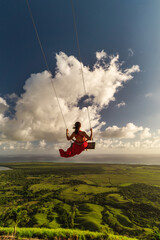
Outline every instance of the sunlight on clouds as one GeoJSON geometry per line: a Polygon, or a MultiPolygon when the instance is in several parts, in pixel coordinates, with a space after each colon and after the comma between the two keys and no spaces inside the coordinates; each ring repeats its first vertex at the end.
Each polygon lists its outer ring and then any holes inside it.
{"type": "MultiPolygon", "coordinates": [[[[46,71],[35,74],[31,74],[30,78],[26,80],[24,87],[25,92],[17,100],[15,108],[15,115],[12,119],[6,118],[4,113],[9,108],[5,100],[1,98],[0,103],[2,106],[0,121],[4,123],[0,125],[1,136],[3,133],[3,138],[1,137],[1,141],[8,140],[23,141],[65,141],[65,128],[59,107],[50,81],[53,80],[54,85],[68,128],[72,129],[75,121],[79,120],[82,124],[83,129],[89,128],[87,112],[87,108],[84,106],[79,106],[79,101],[85,96],[82,83],[82,78],[80,68],[80,62],[73,56],[67,56],[65,53],[61,52],[56,54],[57,66],[54,78],[53,79],[50,73],[46,71]]],[[[92,126],[97,132],[106,123],[101,123],[101,117],[100,112],[103,108],[108,106],[109,102],[115,99],[114,95],[123,85],[127,81],[133,78],[132,74],[139,71],[139,66],[135,65],[128,69],[122,70],[118,55],[114,56],[109,56],[103,51],[96,53],[98,62],[102,58],[107,58],[105,64],[95,63],[92,70],[82,64],[88,98],[92,99],[91,104],[89,101],[89,108],[92,126]]],[[[41,142],[40,147],[44,144],[41,142]]]]}
{"type": "Polygon", "coordinates": [[[157,139],[151,138],[149,139],[138,139],[140,140],[135,139],[134,141],[128,141],[117,139],[100,139],[96,144],[96,151],[100,153],[140,153],[160,153],[159,151],[160,147],[160,138],[155,138],[157,139]]]}
{"type": "MultiPolygon", "coordinates": [[[[154,135],[153,133],[152,135],[149,139],[143,138],[143,140],[138,132],[137,133],[135,137],[136,138],[106,138],[102,137],[102,136],[96,139],[96,150],[94,150],[94,153],[99,153],[97,154],[106,153],[155,153],[159,153],[160,145],[160,137],[154,135]]],[[[62,143],[50,143],[43,140],[36,142],[19,142],[15,141],[13,142],[9,142],[9,141],[4,143],[2,142],[0,143],[0,147],[1,153],[15,153],[19,154],[23,152],[24,153],[33,153],[37,152],[39,154],[50,154],[57,153],[59,148],[62,148],[67,149],[70,145],[70,143],[66,141],[62,143]]]]}
{"type": "MultiPolygon", "coordinates": [[[[103,50],[96,53],[97,60],[92,69],[82,64],[84,74],[87,96],[84,93],[80,68],[80,62],[73,56],[68,56],[62,52],[56,55],[57,64],[54,79],[48,71],[31,75],[26,81],[24,87],[24,93],[19,97],[14,93],[7,96],[6,100],[0,96],[0,149],[2,153],[34,153],[38,151],[38,153],[55,153],[60,147],[65,148],[69,147],[70,143],[66,141],[65,134],[65,127],[57,101],[52,86],[51,81],[52,79],[70,134],[73,130],[73,124],[77,121],[82,122],[82,129],[89,130],[89,125],[86,104],[89,108],[90,116],[96,142],[96,148],[95,153],[102,153],[143,152],[153,150],[154,152],[159,151],[160,145],[160,128],[153,133],[151,133],[149,128],[145,128],[142,126],[137,126],[133,123],[128,123],[124,126],[108,126],[103,132],[102,129],[107,124],[101,118],[101,110],[107,107],[111,101],[115,101],[115,94],[122,88],[125,83],[133,78],[133,74],[140,71],[139,66],[135,65],[126,69],[122,68],[122,64],[119,60],[119,55],[113,56],[109,56],[103,50]],[[10,117],[9,112],[10,107],[9,104],[12,100],[14,104],[14,116],[10,117]]],[[[123,101],[115,105],[119,108],[127,104],[123,101]]],[[[150,93],[145,97],[151,97],[150,93]]]]}
{"type": "Polygon", "coordinates": [[[149,128],[145,128],[141,134],[141,136],[140,134],[141,139],[150,138],[152,136],[150,132],[150,129],[149,128]]]}
{"type": "Polygon", "coordinates": [[[107,138],[134,138],[136,133],[143,130],[143,127],[142,126],[140,127],[135,126],[133,123],[129,123],[124,127],[120,128],[116,126],[109,127],[105,129],[105,131],[101,133],[102,137],[107,138]]]}
{"type": "Polygon", "coordinates": [[[103,50],[100,52],[96,52],[96,56],[97,60],[100,60],[107,57],[107,55],[105,51],[103,50]]]}

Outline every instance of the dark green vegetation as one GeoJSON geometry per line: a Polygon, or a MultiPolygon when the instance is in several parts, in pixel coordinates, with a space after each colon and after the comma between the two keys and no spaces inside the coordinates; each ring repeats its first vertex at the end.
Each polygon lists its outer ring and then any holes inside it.
{"type": "MultiPolygon", "coordinates": [[[[140,239],[160,239],[160,166],[144,166],[122,165],[88,164],[78,164],[68,163],[64,164],[52,163],[15,163],[11,164],[3,164],[3,166],[12,168],[12,170],[0,172],[0,227],[14,227],[12,226],[26,227],[58,229],[56,231],[60,228],[86,230],[104,233],[107,239],[116,239],[110,234],[123,235],[140,239]]],[[[120,237],[118,239],[126,239],[120,237]]]]}

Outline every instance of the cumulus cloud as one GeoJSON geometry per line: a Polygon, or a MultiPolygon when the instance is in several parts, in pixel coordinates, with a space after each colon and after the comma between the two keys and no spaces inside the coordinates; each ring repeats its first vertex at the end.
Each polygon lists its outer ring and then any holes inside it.
{"type": "Polygon", "coordinates": [[[97,139],[96,146],[97,151],[101,152],[110,153],[145,153],[143,154],[150,153],[154,154],[156,153],[160,154],[160,136],[158,135],[159,131],[159,129],[158,129],[154,132],[151,133],[149,128],[140,127],[134,126],[136,125],[130,123],[125,126],[120,128],[116,126],[108,127],[105,131],[100,133],[99,139],[97,139]]]}
{"type": "Polygon", "coordinates": [[[127,150],[129,151],[134,149],[134,147],[133,143],[129,142],[124,142],[123,140],[115,139],[106,139],[102,138],[104,139],[99,139],[101,140],[96,143],[96,149],[100,151],[101,152],[105,151],[106,152],[111,152],[115,153],[117,150],[120,151],[127,151],[127,150]]]}
{"type": "Polygon", "coordinates": [[[145,128],[140,135],[141,140],[142,139],[149,138],[152,136],[150,132],[150,128],[145,128]]]}
{"type": "Polygon", "coordinates": [[[140,147],[139,145],[140,148],[149,150],[150,149],[159,149],[160,147],[160,139],[147,139],[145,140],[140,142],[140,147]]]}
{"type": "MultiPolygon", "coordinates": [[[[53,141],[56,143],[61,140],[64,141],[65,135],[65,127],[61,113],[53,90],[51,80],[53,82],[65,120],[69,129],[71,130],[75,121],[79,121],[82,122],[82,127],[89,129],[87,110],[85,102],[88,97],[88,103],[92,127],[98,131],[105,123],[101,121],[101,117],[100,112],[103,108],[108,106],[109,102],[115,100],[115,94],[119,89],[123,87],[123,84],[132,79],[135,72],[139,72],[139,66],[135,65],[130,68],[122,69],[122,65],[119,61],[119,55],[113,56],[109,56],[103,51],[96,54],[98,62],[101,58],[106,58],[106,63],[101,64],[96,62],[92,70],[82,64],[82,68],[84,73],[86,91],[87,95],[85,95],[82,83],[82,78],[80,68],[80,62],[73,56],[68,56],[62,52],[56,55],[57,64],[54,79],[49,72],[45,71],[41,73],[31,74],[30,78],[26,80],[24,87],[24,93],[17,99],[15,107],[15,113],[14,117],[10,118],[5,115],[8,108],[7,102],[2,98],[0,98],[0,123],[0,141],[6,141],[10,140],[17,141],[24,141],[29,142],[38,140],[43,142],[39,145],[44,145],[46,141],[53,141]],[[85,100],[83,101],[84,96],[85,100]]],[[[135,130],[131,133],[125,136],[133,136],[135,130]]],[[[134,125],[130,124],[126,127],[134,128],[134,125]]],[[[16,97],[13,93],[13,98],[16,97]]],[[[104,132],[109,132],[109,129],[104,132]]]]}
{"type": "Polygon", "coordinates": [[[9,118],[5,117],[5,113],[8,109],[9,107],[6,101],[6,100],[1,97],[0,98],[0,140],[5,137],[4,134],[3,129],[6,125],[8,121],[8,119],[9,118]]]}
{"type": "Polygon", "coordinates": [[[101,136],[105,138],[122,138],[120,139],[127,138],[134,138],[136,133],[138,133],[138,132],[143,130],[143,127],[138,127],[133,124],[133,123],[129,123],[124,127],[119,128],[118,126],[114,126],[106,128],[104,132],[101,133],[101,136]]]}
{"type": "Polygon", "coordinates": [[[96,56],[97,60],[100,60],[106,58],[107,56],[106,52],[103,50],[100,52],[96,52],[96,56]]]}
{"type": "Polygon", "coordinates": [[[148,153],[159,153],[160,143],[160,138],[158,139],[143,139],[132,141],[126,141],[123,139],[103,139],[105,138],[101,139],[96,143],[96,147],[97,151],[101,152],[110,153],[148,153]]]}
{"type": "Polygon", "coordinates": [[[0,98],[0,114],[4,114],[4,113],[8,108],[9,107],[6,101],[6,100],[1,97],[0,98]]]}
{"type": "Polygon", "coordinates": [[[115,106],[119,108],[126,105],[127,104],[123,101],[119,103],[115,106]]]}

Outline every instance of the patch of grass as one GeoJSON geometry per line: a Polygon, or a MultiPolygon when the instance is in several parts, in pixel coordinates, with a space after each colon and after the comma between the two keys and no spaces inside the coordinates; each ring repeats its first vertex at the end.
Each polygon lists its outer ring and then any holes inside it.
{"type": "Polygon", "coordinates": [[[48,183],[41,183],[37,184],[34,184],[29,187],[29,190],[33,191],[34,193],[37,192],[41,191],[42,190],[50,190],[48,191],[57,190],[61,188],[59,187],[65,187],[63,186],[55,185],[48,183]]]}
{"type": "Polygon", "coordinates": [[[122,184],[118,185],[121,187],[123,187],[130,186],[132,183],[124,183],[122,184]]]}
{"type": "Polygon", "coordinates": [[[111,234],[110,233],[107,240],[137,240],[137,238],[130,238],[126,236],[122,236],[118,235],[118,236],[111,234]]]}
{"type": "MultiPolygon", "coordinates": [[[[120,225],[122,227],[133,228],[134,230],[133,224],[129,218],[125,215],[124,214],[124,209],[122,212],[122,209],[114,208],[110,206],[106,205],[105,207],[105,211],[103,212],[104,220],[105,221],[107,222],[112,226],[120,225]]],[[[131,230],[130,228],[129,230],[131,230]]]]}
{"type": "Polygon", "coordinates": [[[76,186],[72,187],[70,187],[66,188],[60,192],[59,196],[61,199],[65,199],[71,201],[88,201],[89,199],[90,198],[86,195],[78,191],[76,186]]]}
{"type": "Polygon", "coordinates": [[[65,199],[75,201],[89,201],[91,195],[100,194],[98,193],[112,192],[116,192],[119,190],[115,187],[108,188],[106,187],[91,186],[83,184],[82,184],[71,187],[67,187],[60,192],[59,196],[63,199],[65,199]]]}
{"type": "Polygon", "coordinates": [[[77,191],[80,193],[95,193],[93,194],[108,192],[114,192],[119,190],[115,187],[113,188],[114,187],[110,188],[106,187],[90,186],[86,185],[82,184],[84,185],[80,185],[76,187],[77,191]]]}
{"type": "Polygon", "coordinates": [[[117,193],[113,193],[115,194],[108,194],[106,197],[106,202],[109,203],[116,203],[117,204],[122,203],[126,203],[129,201],[125,199],[123,199],[125,198],[121,195],[117,193]]]}
{"type": "MultiPolygon", "coordinates": [[[[16,235],[19,238],[33,238],[46,239],[46,238],[50,240],[51,239],[56,239],[57,237],[61,237],[61,239],[72,239],[87,240],[91,239],[98,240],[137,240],[136,238],[130,238],[123,236],[118,236],[111,234],[97,232],[85,231],[78,230],[64,229],[61,228],[57,229],[37,228],[17,228],[16,235]]],[[[0,227],[0,235],[12,235],[14,231],[14,229],[12,228],[4,228],[0,227]]]]}
{"type": "Polygon", "coordinates": [[[103,207],[95,204],[91,204],[87,203],[85,204],[81,204],[79,208],[79,213],[76,218],[76,222],[80,223],[79,224],[79,228],[86,229],[90,230],[91,229],[95,231],[101,231],[101,230],[104,226],[101,225],[102,221],[102,215],[103,207]]]}

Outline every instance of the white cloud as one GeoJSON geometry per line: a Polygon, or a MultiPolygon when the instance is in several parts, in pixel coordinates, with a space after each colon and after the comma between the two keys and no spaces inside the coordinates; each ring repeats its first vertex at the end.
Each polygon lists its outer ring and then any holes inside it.
{"type": "MultiPolygon", "coordinates": [[[[112,152],[131,151],[148,151],[151,149],[154,151],[160,149],[160,129],[156,132],[151,134],[150,129],[139,126],[129,123],[122,127],[115,126],[111,126],[101,133],[101,129],[106,123],[101,121],[101,110],[107,107],[110,102],[115,100],[115,93],[120,90],[126,82],[132,79],[135,72],[139,72],[139,67],[136,65],[130,68],[122,70],[122,65],[119,61],[119,56],[109,56],[103,51],[96,54],[97,60],[92,70],[82,64],[84,73],[85,83],[88,98],[85,96],[82,83],[82,78],[80,70],[80,62],[73,56],[68,56],[62,52],[56,55],[57,62],[57,66],[54,78],[46,71],[35,74],[31,74],[30,78],[26,80],[24,87],[24,92],[19,98],[14,94],[9,96],[7,100],[16,102],[15,111],[15,115],[11,120],[6,114],[9,108],[8,104],[4,98],[0,97],[0,147],[1,151],[10,152],[33,152],[40,150],[45,153],[56,151],[61,147],[67,148],[70,144],[66,141],[65,134],[65,128],[59,107],[51,85],[51,79],[53,81],[66,122],[70,132],[73,130],[73,125],[75,121],[82,121],[82,129],[89,129],[86,102],[89,106],[90,115],[93,129],[96,136],[97,134],[96,151],[112,152]],[[105,57],[108,63],[104,62],[105,57]],[[79,102],[82,102],[80,106],[79,102]]],[[[127,104],[123,101],[116,105],[118,108],[127,104]]],[[[151,97],[153,93],[148,93],[145,97],[151,97]]]]}
{"type": "Polygon", "coordinates": [[[101,153],[122,153],[152,153],[152,154],[156,153],[160,153],[159,148],[160,150],[160,138],[141,139],[137,140],[137,138],[133,139],[132,141],[128,141],[124,139],[117,139],[111,138],[113,139],[108,139],[100,138],[96,143],[96,150],[100,152],[101,153]]]}
{"type": "Polygon", "coordinates": [[[3,128],[6,124],[8,120],[8,119],[9,118],[5,117],[5,113],[8,109],[9,107],[6,101],[6,100],[1,97],[0,96],[0,141],[2,137],[4,137],[3,131],[1,131],[2,128],[3,130],[3,128]]]}
{"type": "MultiPolygon", "coordinates": [[[[80,70],[80,62],[73,56],[67,56],[65,53],[61,52],[56,55],[57,65],[55,76],[53,79],[49,72],[45,71],[41,73],[31,74],[30,78],[25,82],[24,89],[25,92],[18,98],[15,108],[15,116],[11,119],[5,117],[5,111],[7,110],[8,106],[4,99],[0,98],[0,102],[3,108],[0,116],[0,120],[3,124],[0,125],[1,141],[7,141],[11,140],[18,141],[33,141],[40,140],[57,142],[65,140],[65,127],[57,101],[51,85],[51,80],[53,81],[68,129],[72,129],[74,122],[78,120],[82,122],[82,128],[89,128],[87,112],[87,108],[79,105],[79,101],[85,96],[82,83],[82,78],[80,70]]],[[[100,65],[96,62],[92,70],[82,64],[84,74],[86,90],[88,97],[93,100],[89,107],[89,109],[92,126],[95,130],[100,128],[105,122],[101,122],[101,117],[100,112],[103,108],[108,106],[109,102],[114,100],[114,95],[126,81],[133,79],[132,73],[139,72],[139,66],[135,65],[128,69],[122,70],[118,55],[114,56],[108,57],[108,63],[100,65]]],[[[107,56],[107,54],[103,51],[97,55],[98,60],[107,56]]]]}
{"type": "Polygon", "coordinates": [[[107,56],[106,52],[103,50],[100,52],[96,52],[96,56],[97,60],[100,60],[106,58],[107,56]]]}
{"type": "Polygon", "coordinates": [[[4,113],[8,108],[9,107],[6,101],[6,100],[1,97],[0,98],[0,114],[4,114],[4,113]]]}
{"type": "Polygon", "coordinates": [[[111,152],[116,153],[114,152],[119,151],[121,152],[122,150],[125,151],[129,151],[134,149],[134,147],[132,143],[130,142],[124,142],[123,140],[115,139],[105,139],[103,138],[99,140],[96,144],[96,150],[100,151],[101,152],[111,152]]]}
{"type": "Polygon", "coordinates": [[[120,128],[116,126],[109,127],[105,129],[105,131],[101,133],[102,137],[109,138],[122,138],[120,139],[127,138],[134,138],[136,133],[138,133],[138,132],[143,130],[143,127],[138,127],[133,124],[133,123],[129,123],[124,127],[122,127],[120,128]]]}
{"type": "Polygon", "coordinates": [[[5,142],[1,142],[1,150],[8,151],[6,152],[11,152],[13,153],[14,151],[18,152],[25,151],[27,152],[32,150],[36,150],[37,146],[35,144],[34,148],[31,142],[25,142],[21,141],[23,142],[13,141],[7,141],[5,142]]]}
{"type": "Polygon", "coordinates": [[[31,150],[32,148],[32,143],[28,141],[28,143],[27,141],[24,145],[24,149],[27,150],[31,150]]]}
{"type": "Polygon", "coordinates": [[[45,140],[41,140],[39,144],[40,148],[44,148],[46,145],[46,144],[45,140]]]}
{"type": "Polygon", "coordinates": [[[142,139],[149,138],[152,136],[150,132],[150,129],[149,128],[145,128],[140,135],[141,140],[142,139]]]}
{"type": "Polygon", "coordinates": [[[149,139],[142,141],[140,144],[141,148],[146,149],[157,149],[158,148],[159,150],[160,146],[160,139],[149,139]]]}
{"type": "Polygon", "coordinates": [[[119,108],[126,105],[127,104],[123,101],[118,104],[116,106],[119,108]]]}

